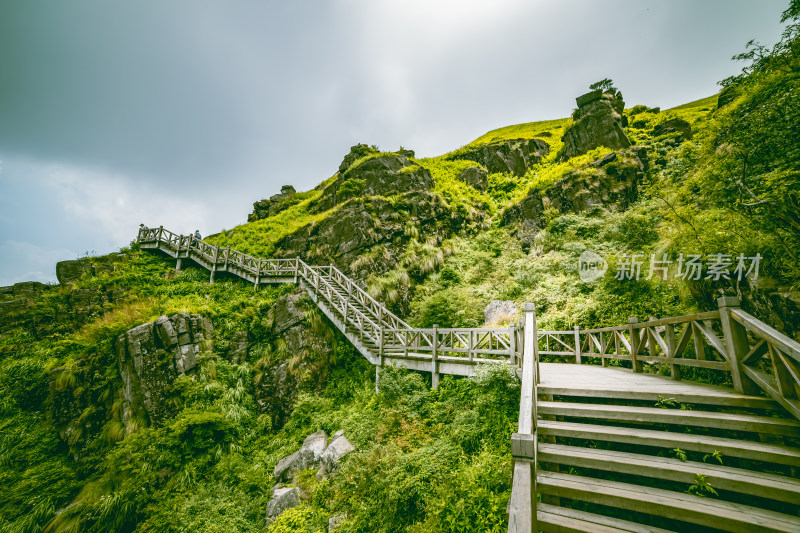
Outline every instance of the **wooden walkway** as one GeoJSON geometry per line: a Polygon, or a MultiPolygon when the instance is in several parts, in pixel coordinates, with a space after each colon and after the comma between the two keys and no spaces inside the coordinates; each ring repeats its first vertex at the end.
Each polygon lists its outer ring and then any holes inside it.
{"type": "Polygon", "coordinates": [[[412,328],[332,265],[316,266],[295,259],[262,259],[160,228],[140,228],[137,241],[143,249],[159,250],[176,259],[177,270],[188,259],[209,270],[211,283],[221,271],[258,285],[270,283],[296,283],[303,287],[320,309],[377,370],[388,363],[431,373],[434,388],[441,374],[472,375],[477,364],[502,363],[513,365],[522,381],[518,430],[510,439],[514,465],[512,497],[509,503],[509,532],[694,531],[696,527],[727,531],[800,532],[800,484],[797,480],[800,463],[800,344],[743,311],[735,298],[720,298],[718,311],[640,322],[633,316],[626,325],[564,331],[537,331],[534,305],[526,303],[521,321],[506,328],[412,328]],[[724,492],[718,501],[650,486],[642,477],[703,486],[706,471],[724,492]],[[730,376],[733,389],[679,380],[685,367],[703,368],[730,376]],[[705,454],[721,453],[742,462],[737,468],[668,458],[676,449],[705,454]],[[635,512],[631,521],[609,516],[601,510],[608,507],[635,512]],[[602,471],[635,476],[628,482],[609,481],[595,472],[602,471]],[[643,372],[647,364],[669,368],[670,378],[643,372]],[[746,505],[729,494],[754,494],[758,498],[746,505]],[[539,363],[542,355],[575,364],[539,363]],[[606,442],[604,451],[575,445],[606,442]],[[653,519],[666,521],[667,529],[646,525],[653,519]],[[634,447],[635,452],[615,450],[614,446],[634,447]],[[595,511],[579,510],[585,505],[600,505],[595,511]],[[661,409],[686,404],[692,409],[661,409]]]}

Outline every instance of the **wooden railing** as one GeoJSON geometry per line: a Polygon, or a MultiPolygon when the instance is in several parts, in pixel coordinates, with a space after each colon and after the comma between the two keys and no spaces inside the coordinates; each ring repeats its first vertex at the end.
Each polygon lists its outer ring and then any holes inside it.
{"type": "Polygon", "coordinates": [[[509,533],[537,533],[537,506],[536,467],[538,443],[537,434],[537,385],[539,381],[538,350],[535,311],[533,304],[525,304],[524,309],[522,368],[520,407],[517,433],[513,433],[511,441],[512,456],[514,460],[511,497],[509,507],[509,520],[508,529],[509,533]]]}
{"type": "Polygon", "coordinates": [[[487,362],[510,362],[517,365],[521,348],[520,333],[514,325],[508,328],[413,328],[389,310],[333,265],[312,266],[299,259],[264,259],[254,257],[229,247],[222,248],[191,236],[179,235],[161,227],[140,229],[137,241],[145,247],[157,248],[176,257],[180,269],[181,259],[192,259],[211,271],[210,281],[214,282],[215,272],[226,272],[253,281],[255,285],[292,281],[301,283],[325,312],[330,312],[332,320],[347,335],[350,327],[359,343],[358,349],[369,359],[382,365],[386,357],[399,356],[430,360],[434,387],[439,381],[439,361],[465,366],[487,362]]]}
{"type": "Polygon", "coordinates": [[[583,329],[576,327],[571,331],[540,331],[538,335],[538,354],[543,355],[573,358],[576,363],[599,363],[605,366],[612,360],[628,361],[635,372],[641,372],[644,364],[667,364],[674,379],[681,379],[681,367],[697,367],[719,371],[729,376],[733,387],[738,392],[757,395],[762,391],[784,406],[794,416],[800,420],[800,344],[742,310],[738,298],[723,297],[718,300],[719,310],[690,315],[640,322],[633,316],[627,324],[603,328],[583,329]]]}

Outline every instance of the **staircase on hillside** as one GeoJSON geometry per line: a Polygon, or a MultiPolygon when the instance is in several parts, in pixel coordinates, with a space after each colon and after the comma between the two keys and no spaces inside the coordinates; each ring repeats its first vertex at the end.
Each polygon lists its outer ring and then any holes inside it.
{"type": "Polygon", "coordinates": [[[411,328],[333,266],[311,266],[299,259],[262,259],[160,228],[141,228],[137,239],[142,248],[159,250],[177,259],[176,269],[186,258],[209,270],[211,282],[222,271],[255,284],[298,282],[327,317],[376,368],[388,363],[431,373],[434,388],[440,373],[471,376],[479,363],[513,364],[522,380],[518,431],[511,440],[514,469],[512,496],[509,505],[509,532],[720,532],[800,532],[800,344],[741,310],[734,298],[720,298],[718,311],[639,322],[634,317],[625,325],[569,331],[537,331],[533,304],[526,304],[522,322],[503,328],[411,328]],[[680,380],[682,372],[698,368],[729,377],[733,389],[680,380]],[[576,364],[539,363],[539,355],[573,358],[576,364]],[[647,364],[669,369],[672,378],[643,373],[647,364]]]}

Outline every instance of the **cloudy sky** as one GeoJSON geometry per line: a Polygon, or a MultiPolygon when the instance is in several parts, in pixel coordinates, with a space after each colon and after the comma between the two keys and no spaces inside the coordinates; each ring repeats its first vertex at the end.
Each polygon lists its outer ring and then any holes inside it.
{"type": "Polygon", "coordinates": [[[716,93],[716,82],[740,69],[730,58],[752,38],[771,44],[780,36],[779,16],[788,1],[716,0],[580,0],[246,1],[9,0],[0,3],[0,286],[24,280],[54,281],[56,261],[113,251],[130,243],[140,222],[188,233],[198,227],[203,235],[244,222],[253,202],[277,192],[284,183],[306,190],[333,174],[350,146],[360,141],[393,151],[403,144],[421,156],[440,155],[500,126],[567,116],[590,83],[609,76],[622,91],[628,105],[639,103],[666,108],[716,93]]]}

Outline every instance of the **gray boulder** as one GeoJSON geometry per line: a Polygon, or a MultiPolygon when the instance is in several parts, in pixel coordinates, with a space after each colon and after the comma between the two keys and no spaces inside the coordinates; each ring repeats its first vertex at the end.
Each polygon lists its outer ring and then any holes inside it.
{"type": "Polygon", "coordinates": [[[519,311],[518,306],[512,301],[496,300],[492,300],[486,307],[484,311],[485,324],[494,324],[502,320],[514,319],[519,311]]]}
{"type": "Polygon", "coordinates": [[[346,518],[344,514],[338,514],[330,517],[328,521],[328,532],[334,531],[339,528],[346,518]]]}
{"type": "Polygon", "coordinates": [[[93,273],[93,268],[91,262],[87,259],[79,259],[77,260],[70,260],[58,262],[56,265],[56,275],[58,280],[61,285],[66,285],[74,283],[77,280],[85,273],[93,273]]]}
{"type": "Polygon", "coordinates": [[[123,384],[123,408],[122,417],[124,424],[133,416],[146,414],[151,422],[158,423],[164,420],[171,412],[166,400],[175,379],[194,368],[201,344],[210,339],[213,328],[210,320],[199,315],[178,313],[174,315],[159,317],[156,321],[139,325],[117,338],[115,344],[119,369],[123,384]]]}
{"type": "Polygon", "coordinates": [[[621,93],[617,91],[606,93],[599,91],[593,91],[575,99],[578,107],[573,116],[574,123],[565,133],[562,139],[564,143],[564,158],[568,159],[585,153],[600,146],[604,146],[613,149],[628,148],[631,144],[623,129],[622,116],[624,105],[621,93]]]}
{"type": "Polygon", "coordinates": [[[299,450],[292,454],[281,459],[277,464],[273,472],[274,477],[279,480],[287,480],[293,471],[298,470],[297,465],[299,465],[299,450]]]}
{"type": "Polygon", "coordinates": [[[342,458],[346,455],[355,450],[354,446],[350,442],[344,435],[342,430],[335,432],[330,443],[320,457],[320,470],[318,473],[318,477],[326,476],[336,471],[342,458]]]}
{"type": "Polygon", "coordinates": [[[282,459],[276,466],[273,473],[275,478],[279,480],[288,480],[295,472],[318,465],[320,461],[321,457],[327,446],[327,436],[323,429],[308,436],[301,447],[298,451],[282,459]]]}
{"type": "Polygon", "coordinates": [[[288,509],[298,506],[305,495],[301,489],[297,487],[280,487],[278,484],[272,491],[271,498],[267,505],[266,518],[268,522],[274,521],[278,516],[288,509]]]}
{"type": "Polygon", "coordinates": [[[460,180],[480,191],[486,191],[488,187],[488,172],[484,169],[477,167],[470,167],[461,172],[458,178],[460,180]]]}

